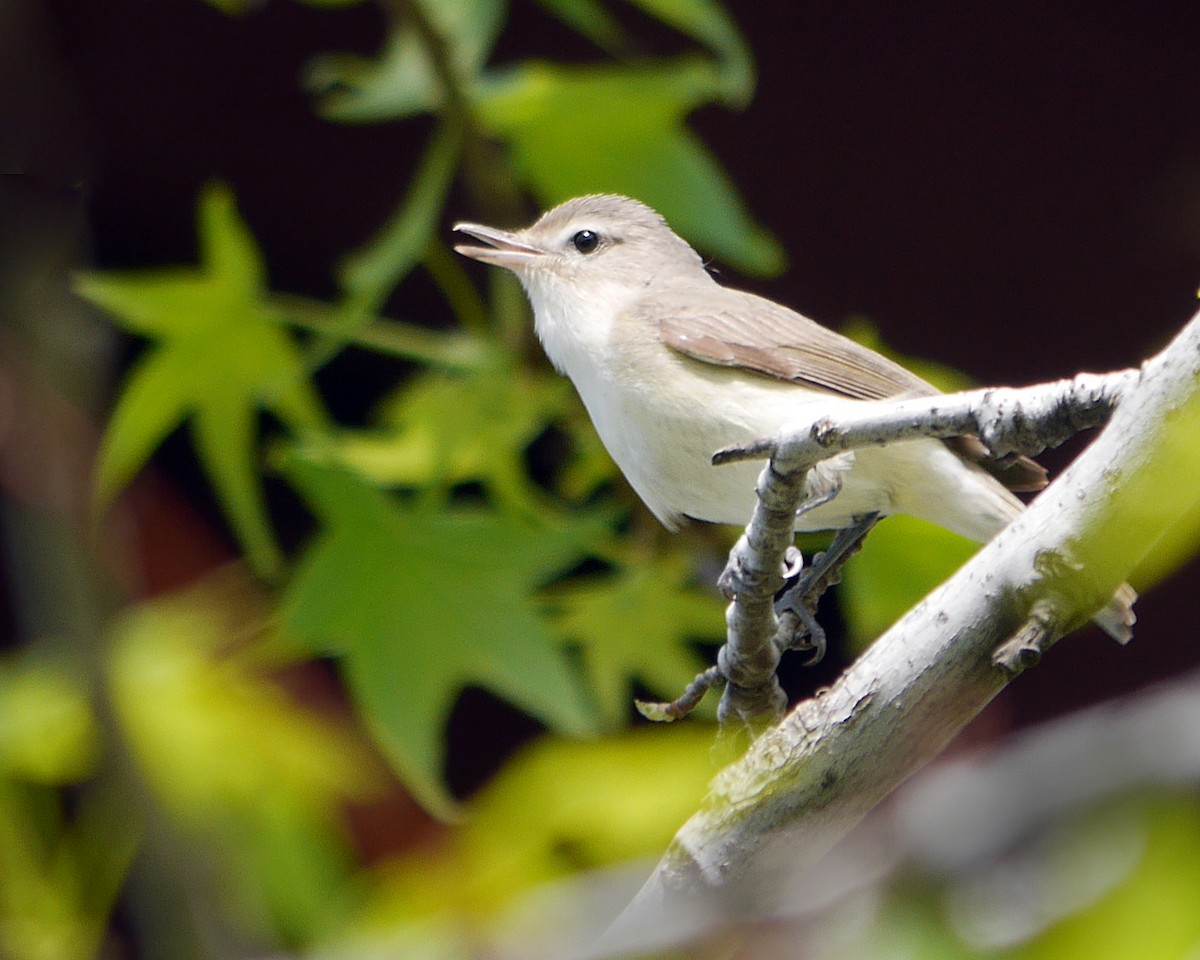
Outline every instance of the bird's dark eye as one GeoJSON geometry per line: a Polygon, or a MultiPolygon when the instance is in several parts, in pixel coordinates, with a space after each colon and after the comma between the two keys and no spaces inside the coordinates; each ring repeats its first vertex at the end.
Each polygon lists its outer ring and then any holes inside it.
{"type": "Polygon", "coordinates": [[[572,238],[572,242],[577,251],[585,255],[595,251],[599,244],[600,238],[598,234],[594,231],[585,229],[575,233],[572,238]]]}

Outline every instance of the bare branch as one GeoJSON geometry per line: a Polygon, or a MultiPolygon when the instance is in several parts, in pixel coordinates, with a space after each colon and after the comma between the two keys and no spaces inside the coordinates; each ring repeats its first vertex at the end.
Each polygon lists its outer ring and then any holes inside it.
{"type": "Polygon", "coordinates": [[[843,451],[922,437],[943,438],[972,434],[979,436],[997,458],[1016,452],[1032,456],[1066,441],[1077,432],[1104,424],[1126,391],[1135,383],[1140,371],[1129,369],[1106,374],[1080,374],[1074,378],[1021,388],[991,388],[899,400],[859,402],[852,411],[836,418],[824,418],[798,431],[718,451],[713,458],[715,465],[772,456],[778,473],[786,474],[843,451]]]}
{"type": "MultiPolygon", "coordinates": [[[[722,673],[728,681],[721,705],[722,720],[737,717],[754,727],[777,718],[785,702],[774,675],[779,655],[767,640],[781,632],[770,598],[783,586],[778,571],[780,545],[790,545],[795,512],[811,509],[836,494],[837,476],[829,457],[862,447],[925,437],[943,438],[973,434],[981,437],[996,457],[1017,453],[1033,455],[1065,441],[1076,432],[1105,423],[1116,404],[1138,379],[1139,371],[1130,369],[1105,375],[1081,374],[1071,379],[1023,388],[990,388],[945,395],[863,403],[836,419],[824,418],[787,434],[716,452],[713,459],[716,465],[771,456],[758,484],[759,504],[744,535],[733,548],[722,582],[734,603],[728,615],[728,641],[719,654],[722,673]]],[[[998,662],[1014,672],[1036,660],[1035,650],[1023,641],[998,654],[998,662]]],[[[1054,641],[1052,636],[1038,650],[1054,641]]]]}
{"type": "Polygon", "coordinates": [[[755,742],[744,757],[718,775],[701,810],[683,826],[651,878],[610,931],[609,944],[628,943],[676,914],[715,909],[743,917],[770,913],[788,877],[812,864],[887,794],[937,753],[1013,676],[992,662],[997,645],[1023,631],[1040,651],[1101,607],[1153,544],[1195,502],[1200,464],[1200,320],[1198,314],[1165,350],[1140,368],[1103,378],[1075,378],[1034,407],[1038,390],[975,392],[996,414],[968,413],[972,402],[945,396],[878,406],[903,409],[891,433],[862,421],[779,443],[775,469],[763,471],[764,502],[735,551],[734,568],[742,585],[771,577],[780,564],[790,496],[798,502],[819,438],[838,437],[820,456],[887,438],[977,432],[1001,450],[1031,450],[1027,425],[1057,418],[1102,420],[1118,397],[1122,399],[1105,431],[1022,515],[874,644],[829,690],[803,703],[755,742]],[[921,406],[931,416],[949,418],[930,431],[918,422],[921,406]],[[1082,390],[1093,397],[1091,408],[1063,399],[1082,390]],[[760,514],[776,526],[761,530],[760,514]]]}

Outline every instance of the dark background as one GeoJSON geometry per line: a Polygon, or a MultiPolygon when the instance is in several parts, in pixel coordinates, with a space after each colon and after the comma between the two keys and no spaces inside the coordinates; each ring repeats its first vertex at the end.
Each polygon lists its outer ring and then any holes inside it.
{"type": "MultiPolygon", "coordinates": [[[[753,103],[742,113],[706,107],[691,122],[731,173],[756,217],[777,234],[791,258],[787,274],[766,282],[723,273],[723,281],[751,287],[834,326],[857,312],[871,317],[896,349],[958,366],[983,383],[1018,384],[1132,365],[1159,347],[1194,311],[1200,276],[1200,8],[1193,4],[1139,5],[944,2],[907,5],[752,3],[730,6],[757,58],[761,78],[753,103]]],[[[217,176],[230,182],[270,264],[274,288],[331,297],[336,259],[364,242],[399,200],[428,129],[427,121],[345,127],[317,118],[298,79],[308,58],[331,49],[375,53],[384,21],[373,5],[324,12],[277,0],[242,18],[228,18],[197,0],[55,0],[9,4],[0,18],[0,158],[8,177],[9,215],[79,231],[81,260],[104,270],[157,266],[194,259],[194,200],[202,183],[217,176]]],[[[989,715],[1029,722],[1200,663],[1190,602],[1198,568],[1194,564],[1143,598],[1137,642],[1121,650],[1092,630],[1071,639],[1004,693],[989,715]]],[[[597,60],[601,55],[528,1],[516,0],[493,62],[532,56],[597,60]]],[[[399,374],[395,363],[355,355],[335,363],[325,377],[338,415],[356,421],[399,374]]],[[[160,465],[203,517],[217,521],[181,440],[170,442],[160,465]]],[[[446,307],[417,282],[388,307],[405,318],[442,326],[446,307]]],[[[640,14],[613,5],[651,52],[672,52],[682,41],[640,14]]],[[[446,222],[475,213],[456,190],[446,222]]],[[[1045,460],[1061,469],[1063,453],[1045,460]]]]}

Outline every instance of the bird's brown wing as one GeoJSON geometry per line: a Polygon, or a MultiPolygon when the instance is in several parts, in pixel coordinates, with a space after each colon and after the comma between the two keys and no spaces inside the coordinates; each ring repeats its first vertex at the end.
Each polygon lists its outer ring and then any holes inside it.
{"type": "MultiPolygon", "coordinates": [[[[700,296],[691,291],[686,297],[666,296],[659,300],[646,300],[642,306],[649,316],[656,317],[659,337],[671,349],[702,362],[749,370],[766,376],[855,399],[872,400],[904,396],[929,396],[939,392],[931,384],[880,354],[767,299],[713,285],[700,296]]],[[[964,459],[977,462],[1013,491],[1031,491],[1043,488],[1047,482],[1046,470],[1031,459],[1023,456],[996,460],[976,436],[963,436],[946,441],[964,459]]]]}
{"type": "Polygon", "coordinates": [[[674,350],[704,362],[747,369],[780,380],[801,384],[855,399],[873,400],[906,395],[931,395],[938,392],[932,385],[882,355],[767,299],[715,286],[712,295],[691,302],[672,297],[651,305],[662,341],[674,350]]]}

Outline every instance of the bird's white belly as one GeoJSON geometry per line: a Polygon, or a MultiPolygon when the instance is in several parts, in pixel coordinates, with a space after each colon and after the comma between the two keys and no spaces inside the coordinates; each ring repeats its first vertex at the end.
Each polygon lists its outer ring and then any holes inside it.
{"type": "MultiPolygon", "coordinates": [[[[756,502],[755,486],[764,463],[755,461],[716,466],[710,461],[716,450],[772,435],[785,428],[805,429],[813,420],[832,412],[845,401],[799,387],[718,368],[697,368],[688,363],[683,369],[686,381],[664,395],[664,390],[590,389],[576,380],[598,433],[623,473],[650,509],[670,527],[684,517],[739,526],[748,522],[756,502]]],[[[834,501],[798,519],[797,529],[814,530],[843,527],[865,513],[894,511],[889,485],[855,467],[843,475],[844,487],[834,501]]]]}

